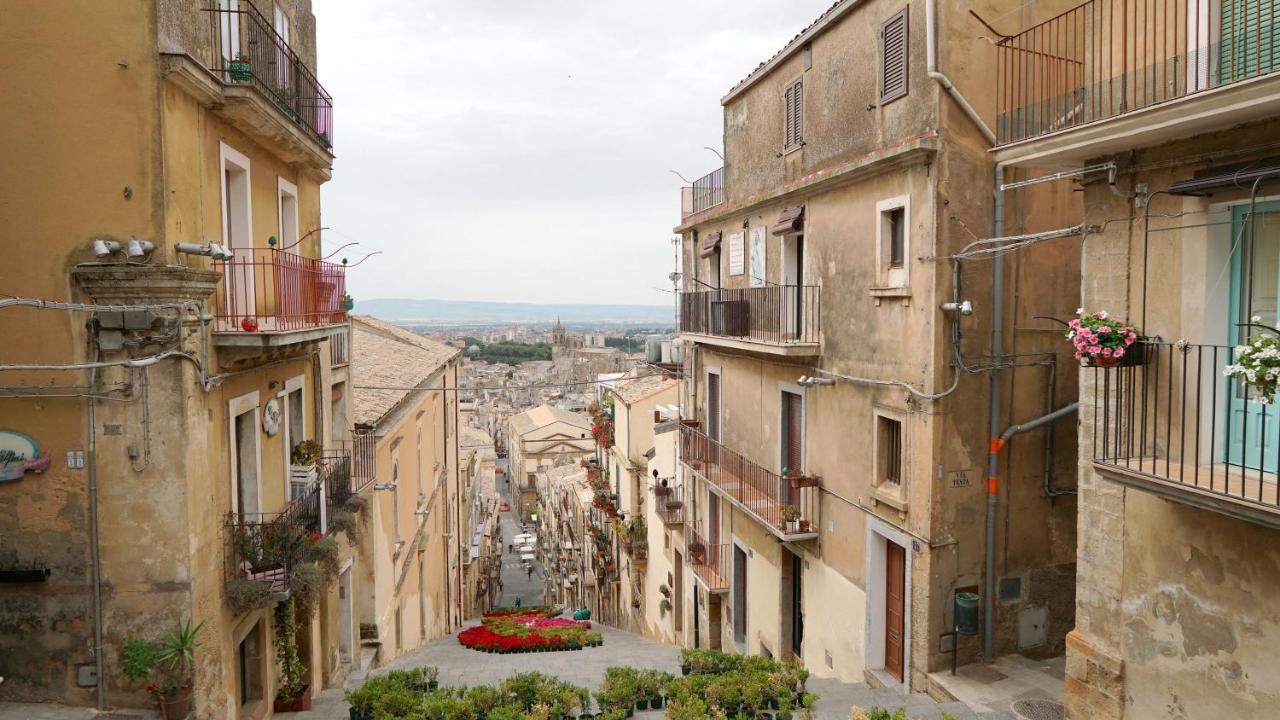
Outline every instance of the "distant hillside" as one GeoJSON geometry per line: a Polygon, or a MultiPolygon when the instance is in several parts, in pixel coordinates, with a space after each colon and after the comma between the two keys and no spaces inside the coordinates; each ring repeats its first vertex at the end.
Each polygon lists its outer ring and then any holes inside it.
{"type": "Polygon", "coordinates": [[[459,301],[431,299],[357,299],[355,313],[374,315],[387,320],[402,322],[441,323],[530,323],[553,322],[558,318],[566,323],[595,322],[639,323],[673,325],[673,307],[657,305],[553,304],[459,301]]]}

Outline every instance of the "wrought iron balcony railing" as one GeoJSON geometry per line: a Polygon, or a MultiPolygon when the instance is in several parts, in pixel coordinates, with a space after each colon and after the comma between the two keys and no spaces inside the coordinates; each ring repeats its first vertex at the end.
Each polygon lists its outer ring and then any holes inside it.
{"type": "Polygon", "coordinates": [[[224,277],[218,292],[218,308],[215,323],[216,331],[224,333],[246,332],[251,333],[289,332],[342,324],[348,319],[344,303],[345,289],[345,266],[272,248],[262,249],[234,249],[232,259],[216,263],[224,277]]]}
{"type": "Polygon", "coordinates": [[[1217,0],[1091,0],[996,43],[997,60],[998,144],[1006,144],[1113,117],[1280,70],[1280,4],[1250,0],[1228,3],[1217,0]]]}
{"type": "Polygon", "coordinates": [[[778,537],[787,540],[810,539],[817,536],[818,479],[810,476],[783,477],[731,450],[694,428],[681,425],[681,461],[740,509],[754,517],[778,537]]]}
{"type": "Polygon", "coordinates": [[[819,286],[774,285],[761,287],[681,292],[679,326],[680,332],[779,345],[816,345],[820,338],[821,290],[819,286]]]}
{"type": "Polygon", "coordinates": [[[731,545],[726,543],[709,544],[691,525],[686,531],[686,549],[688,553],[690,566],[695,575],[700,579],[710,592],[726,591],[729,587],[730,561],[731,545]]]}
{"type": "Polygon", "coordinates": [[[725,203],[724,168],[721,167],[694,181],[692,186],[681,187],[681,218],[685,218],[725,203]]]}
{"type": "Polygon", "coordinates": [[[1126,366],[1098,369],[1094,393],[1093,450],[1094,464],[1135,485],[1177,500],[1268,524],[1280,524],[1280,499],[1277,495],[1277,474],[1280,469],[1280,409],[1262,400],[1256,389],[1236,378],[1224,376],[1223,369],[1235,362],[1235,347],[1142,341],[1139,352],[1126,356],[1126,366]]]}
{"type": "Polygon", "coordinates": [[[333,100],[285,39],[278,34],[270,21],[246,0],[230,2],[217,2],[210,8],[212,49],[209,67],[224,83],[250,85],[259,91],[287,117],[304,128],[326,148],[333,148],[333,100]]]}

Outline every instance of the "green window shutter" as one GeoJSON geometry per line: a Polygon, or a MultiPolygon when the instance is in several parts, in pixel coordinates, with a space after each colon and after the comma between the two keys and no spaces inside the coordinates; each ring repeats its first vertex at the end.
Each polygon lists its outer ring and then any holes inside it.
{"type": "Polygon", "coordinates": [[[1280,69],[1280,14],[1280,0],[1221,0],[1221,40],[1219,56],[1220,68],[1220,84],[1226,84],[1269,73],[1280,69]]]}

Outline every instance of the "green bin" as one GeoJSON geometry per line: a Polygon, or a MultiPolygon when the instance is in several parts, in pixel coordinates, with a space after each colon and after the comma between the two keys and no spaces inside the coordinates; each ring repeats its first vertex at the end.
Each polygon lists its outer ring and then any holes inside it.
{"type": "Polygon", "coordinates": [[[979,633],[979,594],[964,592],[957,592],[955,596],[954,605],[955,629],[958,634],[975,635],[979,633]]]}

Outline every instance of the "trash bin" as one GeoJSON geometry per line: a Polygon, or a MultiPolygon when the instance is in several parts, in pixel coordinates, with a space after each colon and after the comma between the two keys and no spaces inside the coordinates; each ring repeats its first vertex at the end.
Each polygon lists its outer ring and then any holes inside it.
{"type": "Polygon", "coordinates": [[[956,592],[954,602],[955,630],[958,634],[975,635],[979,633],[979,603],[980,599],[978,594],[966,592],[956,592]]]}

